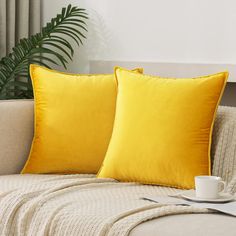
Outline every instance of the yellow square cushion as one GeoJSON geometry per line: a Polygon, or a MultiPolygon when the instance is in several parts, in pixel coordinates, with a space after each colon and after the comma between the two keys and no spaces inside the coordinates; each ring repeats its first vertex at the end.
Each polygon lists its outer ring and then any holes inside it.
{"type": "MultiPolygon", "coordinates": [[[[35,132],[30,154],[27,162],[21,173],[97,173],[104,158],[109,142],[112,131],[114,119],[117,90],[117,84],[113,74],[101,75],[77,75],[69,74],[53,71],[37,65],[30,65],[30,72],[33,85],[35,100],[35,132]]],[[[142,69],[137,69],[136,72],[142,72],[142,69]]]]}
{"type": "Polygon", "coordinates": [[[106,156],[98,177],[105,177],[114,178],[121,181],[133,181],[148,184],[154,184],[188,189],[194,187],[194,176],[199,175],[210,175],[211,165],[210,157],[211,139],[212,131],[216,110],[224,89],[228,75],[227,71],[220,73],[203,77],[183,79],[165,78],[137,74],[118,67],[115,72],[118,82],[118,92],[116,110],[116,115],[114,125],[113,132],[106,156]]]}

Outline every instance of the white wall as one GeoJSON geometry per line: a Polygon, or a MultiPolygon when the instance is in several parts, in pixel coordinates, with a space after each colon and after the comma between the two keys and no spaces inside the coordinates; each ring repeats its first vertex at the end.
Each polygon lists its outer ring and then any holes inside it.
{"type": "Polygon", "coordinates": [[[213,63],[236,64],[236,13],[235,15],[236,4],[236,0],[69,0],[43,0],[43,23],[47,22],[50,18],[55,16],[63,7],[70,3],[89,9],[90,18],[88,39],[85,44],[85,47],[79,49],[75,55],[75,59],[69,67],[69,71],[76,72],[89,72],[88,61],[93,60],[138,61],[163,62],[213,63]]]}

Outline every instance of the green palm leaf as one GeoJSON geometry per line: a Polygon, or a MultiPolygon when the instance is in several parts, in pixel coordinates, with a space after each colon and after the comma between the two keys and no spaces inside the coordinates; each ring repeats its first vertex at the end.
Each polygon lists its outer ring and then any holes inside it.
{"type": "Polygon", "coordinates": [[[0,60],[0,99],[31,98],[33,95],[31,82],[29,74],[29,64],[32,63],[43,65],[50,68],[50,65],[61,65],[65,67],[69,60],[71,60],[74,53],[74,50],[70,42],[69,38],[75,41],[78,45],[82,45],[83,41],[86,37],[87,27],[86,21],[88,17],[86,10],[81,8],[75,7],[68,5],[67,7],[62,9],[61,13],[54,18],[42,28],[41,32],[26,38],[21,39],[17,45],[12,50],[10,54],[0,60]],[[20,77],[20,80],[16,79],[20,77]]]}

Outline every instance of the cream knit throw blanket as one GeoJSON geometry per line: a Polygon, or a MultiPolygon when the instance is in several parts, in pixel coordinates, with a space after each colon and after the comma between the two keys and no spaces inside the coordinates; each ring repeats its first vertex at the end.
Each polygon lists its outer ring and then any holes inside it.
{"type": "Polygon", "coordinates": [[[214,126],[213,136],[212,149],[213,165],[213,169],[212,174],[217,176],[221,176],[223,180],[227,182],[228,186],[227,190],[232,193],[236,192],[236,107],[228,107],[220,106],[218,110],[214,126]]]}
{"type": "MultiPolygon", "coordinates": [[[[69,175],[65,176],[33,175],[22,175],[20,176],[12,176],[0,177],[0,228],[1,236],[42,236],[46,235],[51,236],[72,236],[76,235],[101,236],[118,236],[128,235],[131,230],[137,225],[145,221],[163,216],[172,214],[193,213],[208,213],[209,211],[205,209],[200,209],[187,206],[166,206],[139,199],[145,196],[152,195],[159,195],[164,196],[180,191],[176,189],[154,186],[143,185],[132,183],[119,183],[111,179],[98,179],[90,175],[69,175]]],[[[228,191],[235,192],[236,188],[235,168],[236,162],[236,129],[235,120],[236,114],[232,113],[233,109],[222,107],[219,110],[215,126],[214,136],[212,152],[214,157],[213,174],[218,175],[228,182],[228,191]],[[228,118],[232,116],[232,120],[228,118]]]]}
{"type": "MultiPolygon", "coordinates": [[[[1,236],[15,235],[20,236],[43,236],[47,235],[52,236],[73,236],[82,235],[95,236],[115,235],[120,236],[129,234],[130,230],[138,224],[149,219],[160,217],[165,215],[197,212],[195,213],[206,212],[208,210],[200,210],[196,208],[183,206],[163,206],[140,199],[141,197],[149,195],[164,195],[176,193],[177,189],[153,186],[141,185],[133,183],[118,183],[110,179],[98,179],[94,177],[77,175],[71,176],[49,176],[38,181],[32,181],[36,176],[27,176],[27,184],[20,186],[15,190],[4,191],[0,196],[0,228],[1,236]]],[[[5,181],[5,189],[7,184],[5,181]]]]}

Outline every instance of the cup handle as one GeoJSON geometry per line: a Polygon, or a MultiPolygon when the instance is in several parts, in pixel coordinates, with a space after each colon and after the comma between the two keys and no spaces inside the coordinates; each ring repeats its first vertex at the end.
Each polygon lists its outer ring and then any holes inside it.
{"type": "Polygon", "coordinates": [[[226,182],[221,180],[220,182],[219,180],[219,187],[220,185],[223,186],[223,190],[220,191],[220,193],[224,193],[226,189],[226,182]]]}

